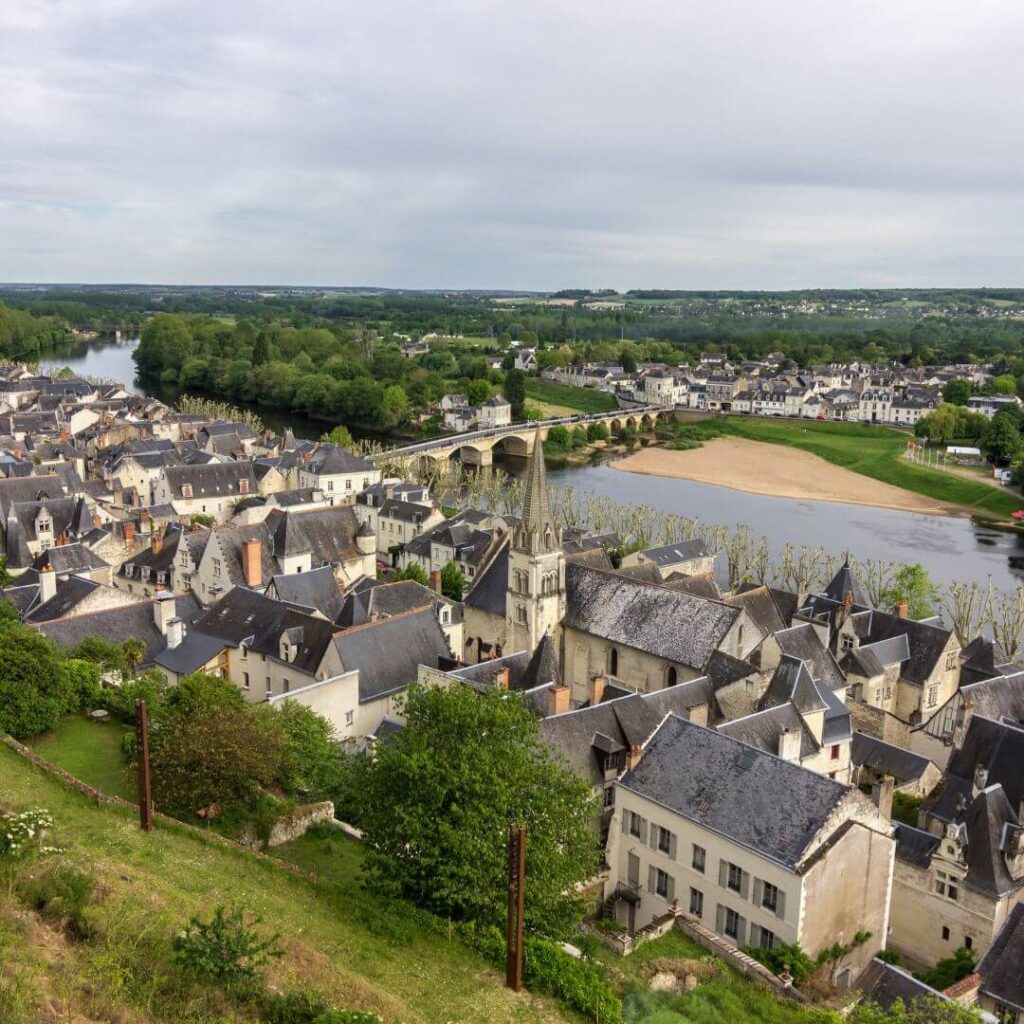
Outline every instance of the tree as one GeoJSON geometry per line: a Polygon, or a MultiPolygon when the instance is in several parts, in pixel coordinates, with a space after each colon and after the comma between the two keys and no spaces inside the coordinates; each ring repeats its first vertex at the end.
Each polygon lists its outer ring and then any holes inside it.
{"type": "Polygon", "coordinates": [[[444,565],[441,571],[441,590],[443,595],[454,601],[462,601],[465,587],[465,577],[463,572],[456,562],[450,561],[444,565]]]}
{"type": "Polygon", "coordinates": [[[554,937],[565,935],[579,918],[583,906],[573,894],[576,886],[593,875],[598,854],[594,824],[597,807],[586,780],[554,760],[538,738],[537,720],[524,703],[496,690],[481,694],[469,687],[427,688],[413,686],[406,697],[406,727],[371,758],[358,759],[353,769],[358,821],[366,836],[368,883],[373,890],[409,900],[442,916],[494,925],[503,921],[507,907],[506,837],[509,822],[523,823],[527,829],[526,927],[554,937]]]}
{"type": "Polygon", "coordinates": [[[53,644],[39,633],[10,618],[0,621],[0,733],[8,733],[19,739],[31,737],[53,728],[61,716],[77,706],[77,698],[72,683],[53,644]]]}
{"type": "Polygon", "coordinates": [[[390,426],[395,426],[403,422],[408,414],[409,403],[407,394],[401,385],[393,384],[384,389],[382,401],[382,406],[386,424],[390,426]]]}
{"type": "Polygon", "coordinates": [[[338,425],[329,432],[323,434],[320,438],[321,442],[335,445],[342,448],[349,449],[354,448],[354,440],[348,428],[343,425],[338,425]]]}
{"type": "Polygon", "coordinates": [[[100,636],[86,636],[71,649],[70,654],[72,658],[86,660],[99,665],[106,671],[114,671],[125,672],[128,666],[124,650],[122,646],[100,636]]]}
{"type": "Polygon", "coordinates": [[[517,417],[521,415],[526,399],[526,376],[522,370],[513,369],[506,372],[503,388],[504,395],[512,407],[512,414],[517,417]]]}
{"type": "Polygon", "coordinates": [[[1024,443],[1014,413],[1008,412],[1000,412],[995,415],[985,430],[981,440],[983,446],[990,456],[998,461],[1007,461],[1012,462],[1024,455],[1024,443]]]}
{"type": "Polygon", "coordinates": [[[269,343],[264,333],[261,332],[254,343],[252,355],[252,365],[255,367],[266,363],[270,361],[269,343]]]}
{"type": "Polygon", "coordinates": [[[981,1024],[982,1018],[975,1008],[964,1006],[952,1000],[941,999],[937,996],[926,996],[913,999],[908,1007],[898,998],[888,1009],[869,1001],[858,1004],[852,1011],[847,1019],[850,1024],[981,1024]]]}
{"type": "Polygon", "coordinates": [[[943,398],[946,403],[959,406],[966,406],[968,399],[973,395],[973,388],[970,382],[961,378],[955,378],[946,383],[943,389],[943,398]]]}
{"type": "Polygon", "coordinates": [[[952,956],[941,960],[930,970],[922,976],[922,980],[927,984],[940,990],[944,990],[972,972],[977,962],[977,956],[971,951],[964,947],[959,947],[952,956]]]}
{"type": "Polygon", "coordinates": [[[492,392],[491,385],[485,380],[480,379],[470,380],[466,390],[466,395],[468,402],[472,405],[479,405],[486,401],[491,397],[492,392]]]}
{"type": "Polygon", "coordinates": [[[625,373],[635,373],[637,369],[637,361],[631,349],[625,346],[620,353],[620,362],[625,373]]]}
{"type": "Polygon", "coordinates": [[[996,377],[992,380],[990,385],[992,393],[996,395],[1013,395],[1016,391],[1016,379],[1010,374],[1005,374],[996,377]]]}
{"type": "Polygon", "coordinates": [[[341,784],[344,768],[343,759],[334,728],[328,720],[305,705],[289,700],[272,707],[260,704],[258,711],[272,715],[276,720],[275,728],[279,729],[284,738],[287,749],[282,768],[281,786],[286,792],[301,794],[304,799],[312,801],[332,799],[341,784]]]}
{"type": "Polygon", "coordinates": [[[607,441],[610,437],[610,433],[606,424],[602,422],[596,422],[587,425],[587,440],[592,443],[598,441],[607,441]]]}
{"type": "Polygon", "coordinates": [[[144,642],[134,637],[130,637],[120,644],[129,673],[134,674],[144,657],[146,652],[146,646],[144,642]]]}
{"type": "Polygon", "coordinates": [[[882,591],[880,603],[883,607],[888,606],[893,607],[903,601],[907,601],[909,618],[922,619],[934,615],[940,599],[938,588],[924,567],[918,563],[903,566],[896,571],[891,584],[882,591]]]}
{"type": "Polygon", "coordinates": [[[410,580],[419,583],[424,586],[429,586],[430,581],[427,571],[417,562],[410,562],[406,567],[397,573],[396,580],[410,580]]]}

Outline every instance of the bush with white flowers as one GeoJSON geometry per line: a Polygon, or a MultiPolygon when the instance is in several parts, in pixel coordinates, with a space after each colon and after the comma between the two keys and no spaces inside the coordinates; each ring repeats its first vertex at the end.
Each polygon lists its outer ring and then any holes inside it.
{"type": "Polygon", "coordinates": [[[43,841],[54,825],[53,818],[45,808],[33,808],[22,812],[0,815],[0,858],[9,860],[22,859],[33,853],[46,853],[59,852],[57,847],[45,845],[43,841]]]}

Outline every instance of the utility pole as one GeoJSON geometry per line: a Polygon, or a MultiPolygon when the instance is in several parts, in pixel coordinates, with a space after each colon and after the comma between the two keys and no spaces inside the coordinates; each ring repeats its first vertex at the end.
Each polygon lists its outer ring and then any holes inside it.
{"type": "Polygon", "coordinates": [[[141,829],[149,832],[152,828],[153,807],[152,802],[149,752],[149,728],[147,704],[145,700],[135,699],[136,754],[138,763],[138,797],[141,829]]]}
{"type": "Polygon", "coordinates": [[[525,826],[510,823],[508,841],[508,908],[506,986],[516,992],[521,991],[523,980],[523,953],[526,831],[525,826]]]}

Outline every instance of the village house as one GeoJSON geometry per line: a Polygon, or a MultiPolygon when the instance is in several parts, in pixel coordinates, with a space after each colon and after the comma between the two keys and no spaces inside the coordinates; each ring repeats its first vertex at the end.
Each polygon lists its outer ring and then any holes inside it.
{"type": "Polygon", "coordinates": [[[705,575],[714,572],[715,557],[702,539],[690,539],[673,544],[663,545],[628,554],[621,560],[621,566],[627,568],[634,565],[651,564],[656,565],[663,579],[676,571],[691,576],[705,575]]]}
{"type": "Polygon", "coordinates": [[[258,490],[252,462],[240,461],[163,467],[153,487],[153,504],[170,504],[178,516],[185,518],[197,515],[208,516],[219,522],[225,522],[231,515],[236,504],[248,496],[257,494],[258,490]]]}
{"type": "Polygon", "coordinates": [[[1024,1024],[1024,925],[1024,903],[1018,903],[1014,907],[989,950],[978,965],[976,974],[978,979],[977,1005],[984,1011],[991,1013],[1000,1024],[1024,1024]]]}
{"type": "Polygon", "coordinates": [[[299,467],[299,487],[322,491],[330,505],[350,505],[354,503],[357,494],[381,480],[381,472],[373,462],[345,449],[329,444],[320,444],[299,467]]]}
{"type": "Polygon", "coordinates": [[[606,858],[612,869],[605,890],[608,908],[631,933],[670,912],[685,913],[738,947],[749,944],[770,950],[781,943],[798,944],[812,957],[836,943],[850,945],[858,934],[871,933],[871,941],[855,947],[834,966],[832,982],[847,987],[887,936],[895,845],[890,824],[867,798],[856,790],[671,713],[644,745],[629,749],[625,771],[615,784],[614,815],[606,858]]]}
{"type": "Polygon", "coordinates": [[[894,879],[891,944],[912,965],[931,965],[964,947],[981,956],[987,951],[1012,910],[1024,897],[1024,823],[1020,818],[1024,796],[1024,729],[975,714],[940,783],[924,802],[919,813],[919,828],[899,824],[897,834],[897,865],[894,879]]]}

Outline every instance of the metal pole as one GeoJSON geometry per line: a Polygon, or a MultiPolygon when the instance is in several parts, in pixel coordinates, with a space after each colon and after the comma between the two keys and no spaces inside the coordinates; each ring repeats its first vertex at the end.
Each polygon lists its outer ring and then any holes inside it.
{"type": "Polygon", "coordinates": [[[153,810],[151,788],[149,747],[149,727],[147,702],[137,698],[135,704],[136,752],[138,764],[138,797],[141,829],[149,832],[152,828],[153,810]]]}
{"type": "Polygon", "coordinates": [[[506,986],[516,992],[521,991],[523,980],[523,952],[526,830],[524,826],[510,824],[508,842],[508,906],[506,986]]]}

